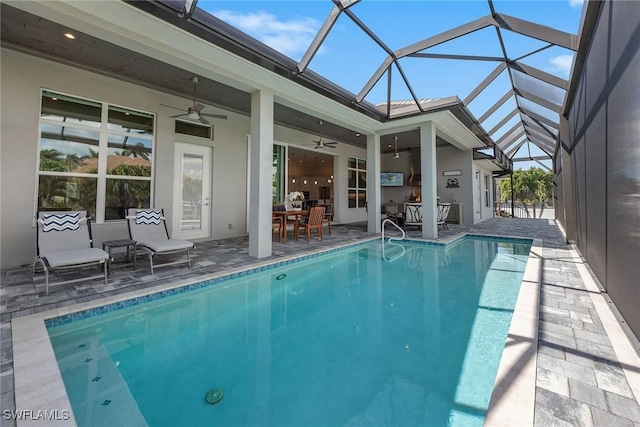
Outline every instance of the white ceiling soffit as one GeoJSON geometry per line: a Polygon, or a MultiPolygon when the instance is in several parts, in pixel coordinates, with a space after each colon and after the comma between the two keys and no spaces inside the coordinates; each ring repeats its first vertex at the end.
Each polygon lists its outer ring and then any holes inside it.
{"type": "Polygon", "coordinates": [[[366,133],[374,134],[380,126],[380,122],[345,106],[339,104],[316,92],[235,55],[222,48],[210,43],[175,26],[169,26],[163,21],[123,1],[82,1],[62,2],[46,0],[10,2],[11,6],[66,26],[174,66],[187,69],[205,78],[209,78],[249,93],[258,90],[272,90],[276,99],[284,104],[329,119],[334,123],[366,133]]]}

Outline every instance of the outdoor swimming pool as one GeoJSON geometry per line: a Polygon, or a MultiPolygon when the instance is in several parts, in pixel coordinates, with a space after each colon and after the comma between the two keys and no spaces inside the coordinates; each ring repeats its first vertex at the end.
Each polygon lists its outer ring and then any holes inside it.
{"type": "Polygon", "coordinates": [[[206,286],[194,290],[182,289],[111,307],[47,321],[48,330],[78,425],[147,425],[155,426],[232,425],[323,426],[346,425],[427,425],[482,426],[531,245],[528,240],[476,238],[465,238],[447,247],[405,242],[403,256],[400,247],[386,246],[384,261],[380,244],[361,245],[206,286]],[[225,398],[213,406],[204,401],[208,390],[223,389],[225,398]]]}

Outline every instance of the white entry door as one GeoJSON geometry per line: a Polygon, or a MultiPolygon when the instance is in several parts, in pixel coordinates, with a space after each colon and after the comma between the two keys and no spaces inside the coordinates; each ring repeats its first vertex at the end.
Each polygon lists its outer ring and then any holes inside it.
{"type": "Polygon", "coordinates": [[[173,229],[172,237],[182,239],[193,239],[210,237],[211,200],[211,165],[212,151],[211,147],[175,142],[174,186],[173,229]]]}

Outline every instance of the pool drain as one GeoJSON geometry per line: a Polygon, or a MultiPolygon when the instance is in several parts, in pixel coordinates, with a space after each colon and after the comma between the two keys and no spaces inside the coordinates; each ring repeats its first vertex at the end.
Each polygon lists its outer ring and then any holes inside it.
{"type": "Polygon", "coordinates": [[[287,277],[287,275],[283,273],[283,274],[278,275],[276,278],[276,280],[281,280],[287,277]]]}
{"type": "Polygon", "coordinates": [[[212,405],[219,403],[223,398],[224,396],[224,392],[222,388],[216,388],[207,392],[206,397],[205,395],[205,400],[207,404],[212,405]]]}

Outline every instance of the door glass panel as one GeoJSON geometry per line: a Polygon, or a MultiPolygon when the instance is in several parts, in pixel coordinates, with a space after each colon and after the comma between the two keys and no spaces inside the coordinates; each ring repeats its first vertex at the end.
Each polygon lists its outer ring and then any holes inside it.
{"type": "Polygon", "coordinates": [[[285,147],[280,145],[274,145],[273,148],[272,177],[272,204],[278,204],[284,202],[285,182],[285,178],[284,174],[285,170],[284,166],[285,164],[285,147]]]}
{"type": "Polygon", "coordinates": [[[180,231],[187,231],[198,230],[202,229],[202,203],[204,164],[204,159],[202,155],[190,154],[184,153],[182,159],[182,205],[180,221],[180,231]]]}

